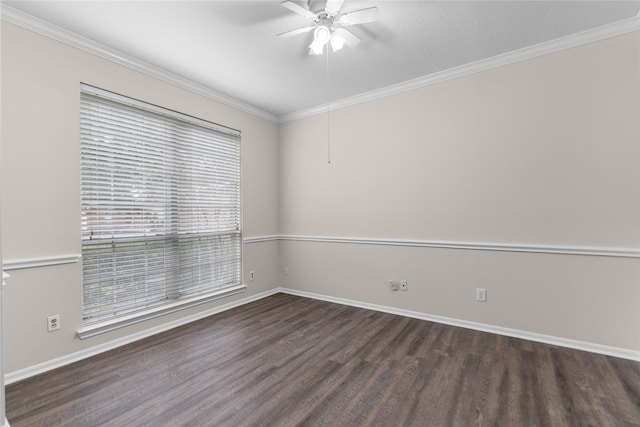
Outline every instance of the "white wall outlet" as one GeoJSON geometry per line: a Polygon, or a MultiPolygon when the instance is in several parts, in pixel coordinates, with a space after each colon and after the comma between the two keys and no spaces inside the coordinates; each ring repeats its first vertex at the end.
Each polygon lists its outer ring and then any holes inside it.
{"type": "Polygon", "coordinates": [[[251,280],[251,281],[255,279],[255,271],[250,271],[249,274],[249,280],[251,280]]]}
{"type": "Polygon", "coordinates": [[[394,280],[390,280],[388,283],[391,290],[394,291],[398,291],[399,287],[399,286],[398,282],[394,280]]]}
{"type": "Polygon", "coordinates": [[[47,324],[48,332],[50,332],[61,329],[60,328],[60,317],[59,313],[54,315],[48,316],[47,320],[47,324]]]}
{"type": "Polygon", "coordinates": [[[407,280],[400,280],[399,285],[400,292],[401,291],[407,291],[408,289],[408,287],[407,280]]]}
{"type": "Polygon", "coordinates": [[[283,273],[285,276],[289,275],[289,270],[287,266],[286,266],[284,267],[283,268],[283,273]]]}
{"type": "Polygon", "coordinates": [[[486,302],[487,297],[487,293],[486,289],[482,288],[477,288],[476,291],[476,300],[480,302],[486,302]]]}

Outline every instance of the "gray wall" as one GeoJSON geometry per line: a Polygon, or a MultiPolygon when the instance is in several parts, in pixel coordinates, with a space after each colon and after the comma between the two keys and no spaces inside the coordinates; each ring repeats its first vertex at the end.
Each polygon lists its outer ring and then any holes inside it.
{"type": "Polygon", "coordinates": [[[393,240],[526,248],[600,249],[605,253],[640,248],[640,35],[636,32],[330,112],[332,164],[327,163],[327,117],[321,115],[286,123],[281,128],[281,226],[283,235],[300,236],[311,241],[284,241],[281,245],[281,264],[289,269],[283,285],[300,291],[626,349],[640,350],[640,261],[635,258],[388,246],[321,241],[327,237],[368,239],[378,243],[393,240]],[[389,279],[408,279],[409,292],[392,293],[386,284],[389,279]],[[475,288],[487,288],[488,302],[475,302],[475,288]]]}
{"type": "MultiPolygon", "coordinates": [[[[219,123],[242,131],[244,232],[245,236],[278,234],[278,170],[277,125],[231,108],[77,49],[8,23],[2,24],[2,201],[3,250],[4,262],[81,253],[80,227],[79,112],[80,81],[86,83],[219,123]]],[[[5,291],[5,366],[8,373],[73,354],[211,309],[216,306],[272,289],[278,281],[278,242],[247,244],[244,251],[245,278],[250,269],[258,273],[245,293],[82,341],[74,336],[82,326],[81,303],[81,263],[76,263],[11,271],[11,280],[5,291]],[[61,331],[49,333],[46,329],[47,315],[61,314],[61,331]]]]}

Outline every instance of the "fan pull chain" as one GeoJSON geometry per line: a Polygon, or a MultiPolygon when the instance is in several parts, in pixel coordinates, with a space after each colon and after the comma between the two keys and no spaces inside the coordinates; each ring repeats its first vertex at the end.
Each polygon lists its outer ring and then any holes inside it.
{"type": "Polygon", "coordinates": [[[327,45],[326,66],[326,82],[327,104],[327,150],[328,164],[331,164],[331,144],[330,123],[330,96],[329,87],[330,89],[329,80],[329,60],[330,50],[329,45],[327,45]]]}

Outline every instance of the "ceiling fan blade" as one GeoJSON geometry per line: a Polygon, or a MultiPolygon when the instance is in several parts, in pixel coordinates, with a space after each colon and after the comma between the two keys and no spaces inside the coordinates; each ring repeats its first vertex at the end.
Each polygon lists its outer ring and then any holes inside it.
{"type": "Polygon", "coordinates": [[[333,16],[337,15],[341,8],[344,2],[344,0],[327,0],[325,8],[325,12],[329,15],[333,16]]]}
{"type": "Polygon", "coordinates": [[[277,37],[288,37],[308,32],[315,28],[313,27],[315,26],[306,26],[308,27],[303,27],[277,34],[277,37]]]}
{"type": "Polygon", "coordinates": [[[361,39],[350,31],[343,28],[339,28],[334,31],[334,34],[343,38],[345,42],[345,44],[351,48],[353,48],[357,47],[361,40],[361,39]]]}
{"type": "Polygon", "coordinates": [[[368,8],[346,13],[340,16],[338,20],[341,25],[346,26],[366,23],[375,22],[378,20],[378,11],[377,7],[368,8]]]}
{"type": "Polygon", "coordinates": [[[315,19],[315,14],[307,9],[290,0],[286,0],[281,3],[281,7],[282,6],[299,15],[311,19],[315,19]]]}

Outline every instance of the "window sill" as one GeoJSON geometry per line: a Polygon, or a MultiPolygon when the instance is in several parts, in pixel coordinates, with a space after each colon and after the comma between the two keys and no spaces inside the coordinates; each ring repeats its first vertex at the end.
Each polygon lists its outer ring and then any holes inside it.
{"type": "Polygon", "coordinates": [[[185,299],[136,313],[111,320],[97,323],[83,328],[77,331],[78,338],[82,340],[101,334],[112,331],[131,325],[181,310],[233,295],[246,291],[247,285],[240,284],[235,286],[195,297],[185,299]]]}

